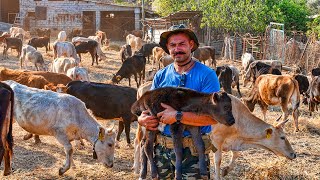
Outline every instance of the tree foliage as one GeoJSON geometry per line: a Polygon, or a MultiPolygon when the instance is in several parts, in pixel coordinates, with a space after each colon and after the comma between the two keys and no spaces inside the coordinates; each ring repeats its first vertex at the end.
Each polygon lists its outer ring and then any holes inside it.
{"type": "Polygon", "coordinates": [[[165,16],[171,13],[183,10],[199,10],[203,11],[203,15],[202,24],[217,28],[224,29],[227,33],[228,31],[239,32],[263,32],[268,24],[272,22],[284,23],[286,30],[306,30],[307,17],[309,14],[310,10],[307,5],[307,0],[154,0],[153,5],[158,13],[165,16]]]}

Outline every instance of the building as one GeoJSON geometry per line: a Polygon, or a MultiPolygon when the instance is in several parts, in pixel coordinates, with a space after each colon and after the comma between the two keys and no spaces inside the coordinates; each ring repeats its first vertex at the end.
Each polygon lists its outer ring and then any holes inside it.
{"type": "Polygon", "coordinates": [[[138,30],[142,28],[140,21],[141,17],[141,7],[135,6],[125,6],[112,4],[106,0],[1,0],[1,16],[0,20],[11,23],[17,24],[27,30],[33,31],[36,28],[50,28],[54,31],[66,30],[68,33],[74,29],[81,29],[83,35],[93,35],[97,30],[101,30],[107,33],[107,36],[114,40],[123,40],[124,30],[138,30]],[[8,9],[14,7],[14,11],[8,9]],[[17,13],[17,17],[15,17],[14,13],[17,13]]]}

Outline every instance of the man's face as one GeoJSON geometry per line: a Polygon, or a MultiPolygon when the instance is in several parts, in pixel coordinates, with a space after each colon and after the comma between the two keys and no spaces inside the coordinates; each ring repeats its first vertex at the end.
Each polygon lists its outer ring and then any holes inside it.
{"type": "Polygon", "coordinates": [[[187,35],[183,33],[180,33],[170,36],[168,39],[167,47],[169,51],[171,57],[177,62],[183,62],[187,60],[188,60],[191,55],[191,50],[194,46],[194,41],[189,39],[188,35],[187,35]]]}

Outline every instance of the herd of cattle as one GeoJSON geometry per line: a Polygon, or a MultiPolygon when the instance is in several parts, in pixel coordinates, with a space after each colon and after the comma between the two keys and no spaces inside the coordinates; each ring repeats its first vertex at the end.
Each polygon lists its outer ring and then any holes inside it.
{"type": "MultiPolygon", "coordinates": [[[[54,136],[65,149],[66,157],[65,164],[59,170],[59,175],[63,174],[69,169],[72,162],[73,149],[70,142],[74,140],[86,140],[93,145],[93,157],[108,167],[113,167],[115,147],[119,147],[118,143],[121,134],[124,129],[128,147],[132,147],[130,139],[130,126],[132,122],[137,120],[138,108],[145,108],[156,104],[151,101],[145,102],[147,95],[142,95],[150,89],[154,74],[161,68],[173,62],[172,58],[156,43],[145,43],[141,37],[129,33],[126,37],[126,44],[121,47],[119,58],[123,63],[111,80],[112,84],[90,82],[87,69],[81,66],[81,53],[90,53],[92,60],[92,66],[99,61],[108,59],[101,48],[107,45],[108,41],[104,32],[98,31],[95,36],[84,37],[80,36],[73,37],[69,43],[66,32],[61,31],[53,45],[54,59],[50,64],[46,64],[42,55],[36,48],[45,47],[46,51],[50,51],[50,29],[42,29],[38,30],[39,37],[31,37],[29,33],[20,28],[12,28],[9,33],[1,34],[0,41],[4,45],[3,58],[8,58],[8,48],[17,49],[21,70],[16,70],[5,68],[0,68],[0,116],[0,127],[2,131],[0,146],[0,158],[5,160],[4,175],[9,175],[11,171],[12,145],[13,147],[12,128],[13,118],[26,131],[25,140],[34,136],[36,144],[41,142],[39,135],[45,135],[54,136]],[[106,119],[120,119],[117,134],[113,128],[107,129],[99,124],[95,117],[100,117],[106,119]],[[124,78],[128,78],[131,87],[130,78],[133,74],[138,89],[116,85],[124,78]],[[37,71],[28,71],[28,62],[32,62],[37,71]],[[151,72],[146,72],[146,63],[151,63],[153,68],[151,72]],[[28,44],[22,44],[27,40],[28,44]]],[[[215,179],[221,179],[220,175],[227,175],[235,166],[235,161],[240,155],[238,151],[246,150],[251,147],[264,148],[292,160],[297,156],[286,138],[282,128],[287,121],[289,114],[288,105],[291,104],[293,111],[292,113],[295,125],[295,130],[299,131],[298,124],[300,98],[302,94],[302,102],[308,105],[310,113],[316,110],[320,100],[320,68],[314,68],[309,76],[297,72],[290,75],[282,75],[282,62],[274,60],[263,61],[255,60],[249,52],[242,55],[242,70],[230,65],[216,66],[215,51],[213,47],[205,46],[197,49],[193,55],[202,62],[211,61],[208,65],[216,70],[222,89],[229,94],[220,101],[216,94],[208,101],[208,107],[199,107],[186,100],[184,106],[190,111],[200,109],[202,113],[210,114],[215,117],[228,117],[223,110],[215,111],[213,104],[219,108],[225,108],[226,104],[220,104],[229,102],[229,110],[234,121],[227,126],[223,124],[215,124],[211,136],[211,141],[217,149],[215,153],[215,179]],[[265,120],[268,106],[281,106],[283,120],[275,126],[269,124],[252,114],[256,103],[260,105],[265,120]],[[220,167],[222,156],[222,151],[232,151],[233,157],[229,165],[221,172],[220,167]],[[240,88],[240,79],[241,73],[245,87],[251,80],[250,93],[243,98],[240,88]],[[238,97],[232,95],[232,90],[236,85],[238,97]]],[[[138,125],[134,146],[134,172],[138,174],[141,165],[140,177],[145,179],[146,171],[146,159],[151,157],[150,144],[155,141],[149,136],[148,148],[144,143],[148,137],[144,128],[138,125]]],[[[199,96],[188,92],[184,99],[193,99],[199,96]]],[[[154,93],[164,93],[166,89],[161,89],[154,93]]],[[[179,100],[175,106],[182,108],[179,100]]],[[[153,170],[152,177],[156,175],[153,170]]],[[[222,122],[224,118],[218,118],[222,122]]]]}

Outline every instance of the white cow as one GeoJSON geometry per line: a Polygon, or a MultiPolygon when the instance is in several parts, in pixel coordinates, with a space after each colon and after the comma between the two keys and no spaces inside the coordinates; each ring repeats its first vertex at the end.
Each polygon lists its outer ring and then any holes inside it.
{"type": "Polygon", "coordinates": [[[242,54],[241,58],[242,66],[245,72],[247,70],[250,64],[254,61],[255,61],[255,60],[252,54],[250,53],[246,53],[242,54]]]}
{"type": "Polygon", "coordinates": [[[27,69],[27,64],[28,62],[32,62],[35,66],[37,71],[41,70],[46,72],[47,68],[44,62],[44,60],[42,54],[33,47],[29,45],[24,45],[22,48],[22,50],[20,58],[20,68],[22,68],[23,61],[24,63],[24,68],[27,69]],[[38,67],[39,65],[39,69],[38,67]]]}
{"type": "Polygon", "coordinates": [[[104,129],[88,111],[82,101],[75,97],[67,94],[57,93],[56,92],[32,88],[22,85],[13,81],[3,81],[12,88],[15,94],[14,103],[14,119],[23,129],[33,134],[54,136],[64,147],[66,155],[66,160],[64,165],[59,170],[59,175],[64,174],[70,167],[73,162],[72,156],[73,154],[73,148],[71,142],[74,140],[85,139],[92,144],[94,152],[94,158],[98,159],[105,167],[113,167],[114,155],[115,132],[111,129],[104,129]]]}
{"type": "Polygon", "coordinates": [[[71,42],[60,42],[56,41],[53,45],[54,51],[54,59],[56,59],[58,57],[63,57],[61,56],[68,57],[72,57],[78,62],[76,63],[80,63],[80,59],[77,54],[75,47],[71,42]]]}
{"type": "Polygon", "coordinates": [[[130,45],[132,49],[132,53],[134,54],[134,52],[140,50],[142,46],[142,39],[139,37],[137,37],[131,34],[128,34],[126,37],[126,44],[130,45]]]}
{"type": "Polygon", "coordinates": [[[58,37],[57,41],[60,42],[65,42],[67,38],[67,35],[65,31],[60,31],[58,35],[58,37]]]}
{"type": "Polygon", "coordinates": [[[97,42],[98,44],[97,48],[96,49],[98,57],[99,55],[100,60],[106,60],[107,58],[106,56],[101,49],[102,45],[101,47],[101,40],[98,39],[101,39],[97,36],[89,36],[88,38],[82,37],[76,37],[72,38],[72,43],[77,42],[86,42],[91,41],[93,40],[97,42]]]}
{"type": "Polygon", "coordinates": [[[88,72],[86,68],[82,67],[72,67],[74,68],[70,68],[67,72],[66,75],[72,79],[73,80],[87,81],[90,82],[88,72]]]}
{"type": "Polygon", "coordinates": [[[58,73],[67,74],[67,71],[72,68],[78,66],[78,62],[73,58],[71,57],[65,58],[67,57],[59,57],[61,58],[56,58],[52,63],[51,72],[58,73]]]}

